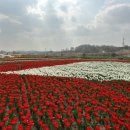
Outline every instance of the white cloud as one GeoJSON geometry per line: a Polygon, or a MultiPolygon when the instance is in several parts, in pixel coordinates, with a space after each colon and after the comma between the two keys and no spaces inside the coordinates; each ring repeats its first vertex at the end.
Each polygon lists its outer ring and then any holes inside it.
{"type": "Polygon", "coordinates": [[[37,15],[40,19],[44,19],[42,18],[46,15],[45,11],[46,5],[48,1],[49,0],[37,0],[37,4],[35,5],[29,5],[26,7],[28,15],[29,14],[33,14],[37,15]]]}
{"type": "Polygon", "coordinates": [[[5,20],[11,23],[18,24],[22,24],[20,21],[14,18],[13,18],[10,16],[3,14],[0,13],[0,20],[5,20]]]}
{"type": "Polygon", "coordinates": [[[78,1],[76,0],[68,1],[70,0],[61,1],[63,0],[58,0],[57,5],[55,9],[57,11],[57,15],[61,17],[64,21],[63,29],[64,28],[66,30],[70,28],[75,25],[75,26],[79,24],[78,21],[79,17],[81,13],[80,5],[78,5],[78,1]]]}
{"type": "Polygon", "coordinates": [[[124,4],[128,3],[129,5],[130,1],[128,0],[106,0],[106,4],[105,2],[106,6],[108,6],[120,4],[126,3],[124,4]]]}
{"type": "Polygon", "coordinates": [[[67,0],[56,0],[52,2],[54,3],[50,3],[53,1],[49,0],[37,0],[37,4],[35,5],[30,5],[26,7],[28,14],[30,14],[37,15],[40,19],[44,20],[44,18],[47,14],[48,16],[48,13],[56,13],[54,14],[58,17],[61,17],[64,21],[64,28],[68,27],[68,26],[70,27],[73,23],[73,22],[75,19],[75,17],[79,16],[80,8],[78,4],[78,0],[71,0],[73,1],[67,0]],[[51,5],[53,6],[53,10],[51,10],[49,9],[48,11],[48,6],[51,5]],[[55,12],[50,12],[53,11],[55,12]]]}
{"type": "Polygon", "coordinates": [[[18,20],[10,18],[9,20],[11,23],[18,24],[23,24],[18,20]]]}
{"type": "Polygon", "coordinates": [[[4,20],[10,18],[8,16],[0,13],[0,20],[4,20]]]}
{"type": "Polygon", "coordinates": [[[95,19],[98,25],[98,23],[104,24],[102,23],[111,24],[129,24],[130,22],[130,4],[118,4],[110,6],[109,6],[103,10],[101,10],[97,16],[96,15],[95,19]]]}

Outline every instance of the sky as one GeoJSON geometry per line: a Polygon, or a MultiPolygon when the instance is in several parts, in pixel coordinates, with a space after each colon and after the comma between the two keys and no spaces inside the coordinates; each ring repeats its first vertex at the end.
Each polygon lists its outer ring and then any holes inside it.
{"type": "Polygon", "coordinates": [[[0,0],[0,50],[6,50],[10,51],[15,50],[36,50],[40,51],[51,50],[59,50],[67,48],[74,47],[84,44],[99,45],[107,45],[122,46],[122,38],[125,37],[125,44],[130,45],[130,0],[0,0]]]}

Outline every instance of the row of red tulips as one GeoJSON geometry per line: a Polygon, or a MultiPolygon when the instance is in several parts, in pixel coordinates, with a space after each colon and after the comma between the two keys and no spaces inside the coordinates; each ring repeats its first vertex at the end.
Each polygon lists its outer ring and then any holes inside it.
{"type": "Polygon", "coordinates": [[[54,77],[32,76],[8,75],[0,75],[0,128],[4,130],[31,130],[35,129],[40,130],[86,130],[100,130],[104,129],[109,130],[129,130],[130,126],[130,99],[129,101],[130,92],[129,85],[130,87],[130,82],[122,81],[105,81],[103,82],[89,81],[82,79],[68,78],[54,77]]]}
{"type": "Polygon", "coordinates": [[[46,66],[50,66],[59,65],[67,64],[76,62],[80,62],[80,60],[52,60],[48,61],[35,61],[21,62],[17,62],[19,61],[8,63],[0,64],[0,72],[12,71],[21,70],[35,68],[46,66]]]}

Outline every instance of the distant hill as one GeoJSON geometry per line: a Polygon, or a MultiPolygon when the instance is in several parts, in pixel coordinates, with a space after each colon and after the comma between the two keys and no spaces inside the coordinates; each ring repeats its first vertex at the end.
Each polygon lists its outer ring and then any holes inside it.
{"type": "Polygon", "coordinates": [[[117,52],[123,49],[127,49],[130,50],[130,46],[121,47],[109,46],[104,45],[100,46],[90,45],[81,45],[75,48],[75,52],[86,53],[108,53],[117,52]]]}

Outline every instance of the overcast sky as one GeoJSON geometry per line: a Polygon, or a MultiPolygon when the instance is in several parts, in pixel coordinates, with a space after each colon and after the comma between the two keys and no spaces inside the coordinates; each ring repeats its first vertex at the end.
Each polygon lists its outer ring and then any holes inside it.
{"type": "Polygon", "coordinates": [[[75,47],[82,44],[103,45],[103,44],[108,45],[122,46],[122,38],[124,34],[126,44],[130,46],[130,0],[0,0],[0,50],[38,50],[42,51],[47,50],[59,50],[65,48],[69,48],[73,45],[75,47]]]}

